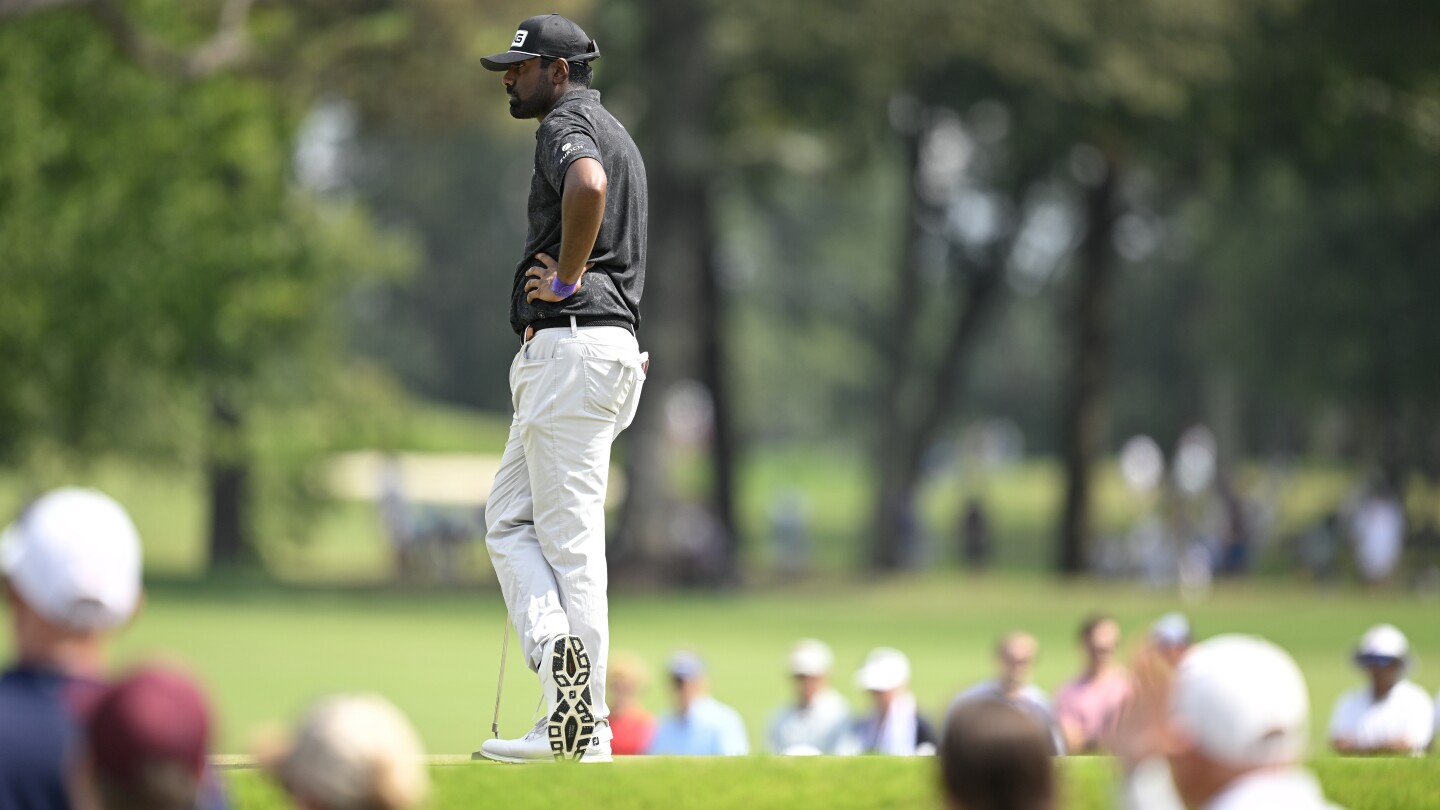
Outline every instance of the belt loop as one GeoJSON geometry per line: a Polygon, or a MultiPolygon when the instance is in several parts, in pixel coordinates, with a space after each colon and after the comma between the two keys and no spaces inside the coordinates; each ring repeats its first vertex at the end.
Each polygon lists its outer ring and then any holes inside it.
{"type": "Polygon", "coordinates": [[[570,317],[570,325],[571,329],[572,337],[578,337],[578,322],[576,316],[572,315],[570,317]]]}

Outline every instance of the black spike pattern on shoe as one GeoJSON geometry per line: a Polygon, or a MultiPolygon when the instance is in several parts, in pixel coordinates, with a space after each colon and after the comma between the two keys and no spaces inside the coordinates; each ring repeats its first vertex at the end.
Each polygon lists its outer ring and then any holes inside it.
{"type": "Polygon", "coordinates": [[[562,636],[555,640],[550,658],[551,674],[556,685],[555,708],[548,721],[547,733],[552,753],[557,760],[579,760],[595,737],[596,725],[593,714],[590,681],[591,670],[589,656],[580,639],[575,636],[562,636]]]}

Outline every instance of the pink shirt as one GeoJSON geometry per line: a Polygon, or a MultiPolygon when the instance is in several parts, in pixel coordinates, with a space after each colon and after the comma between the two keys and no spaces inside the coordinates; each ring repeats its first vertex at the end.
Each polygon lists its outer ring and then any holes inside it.
{"type": "Polygon", "coordinates": [[[1077,679],[1066,683],[1059,691],[1056,698],[1056,719],[1062,726],[1073,725],[1081,729],[1085,741],[1084,748],[1092,748],[1098,744],[1103,733],[1113,727],[1122,706],[1130,694],[1131,688],[1127,675],[1118,669],[1091,680],[1077,679]]]}

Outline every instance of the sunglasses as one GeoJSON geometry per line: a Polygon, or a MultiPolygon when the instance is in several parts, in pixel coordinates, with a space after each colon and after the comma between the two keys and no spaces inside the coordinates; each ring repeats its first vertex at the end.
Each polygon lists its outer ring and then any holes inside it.
{"type": "Polygon", "coordinates": [[[1391,656],[1372,654],[1362,654],[1355,654],[1355,659],[1356,663],[1363,667],[1375,667],[1380,668],[1404,664],[1404,659],[1391,656]]]}

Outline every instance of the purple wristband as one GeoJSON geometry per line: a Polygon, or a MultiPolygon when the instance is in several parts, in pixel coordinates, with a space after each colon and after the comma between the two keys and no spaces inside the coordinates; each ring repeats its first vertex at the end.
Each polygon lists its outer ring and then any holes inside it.
{"type": "Polygon", "coordinates": [[[573,284],[562,284],[558,274],[552,278],[551,289],[552,293],[562,298],[566,298],[573,294],[577,289],[579,285],[578,281],[573,284]]]}

